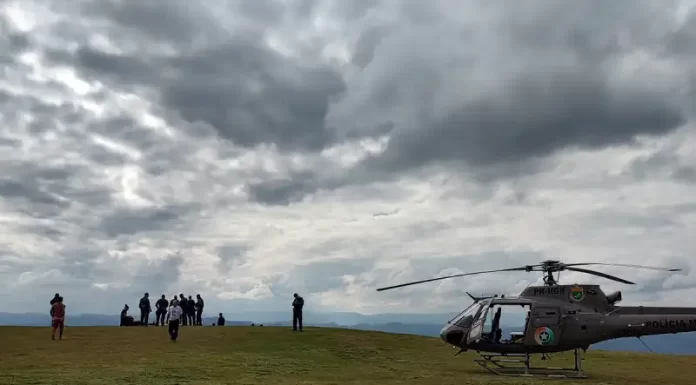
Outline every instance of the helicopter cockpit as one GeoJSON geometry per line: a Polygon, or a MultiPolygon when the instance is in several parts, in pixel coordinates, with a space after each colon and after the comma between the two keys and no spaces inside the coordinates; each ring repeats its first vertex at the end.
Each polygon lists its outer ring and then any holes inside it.
{"type": "Polygon", "coordinates": [[[498,344],[521,343],[526,333],[529,310],[532,304],[528,299],[514,298],[502,298],[494,297],[475,302],[447,323],[441,334],[441,338],[451,344],[458,346],[463,342],[469,343],[482,340],[488,343],[498,344]],[[504,316],[505,322],[501,322],[504,316]]]}
{"type": "Polygon", "coordinates": [[[532,304],[529,300],[517,298],[493,298],[484,304],[485,310],[480,313],[478,319],[474,320],[474,323],[481,323],[482,326],[479,338],[489,343],[499,344],[516,343],[522,343],[525,335],[529,321],[529,316],[532,304]]]}

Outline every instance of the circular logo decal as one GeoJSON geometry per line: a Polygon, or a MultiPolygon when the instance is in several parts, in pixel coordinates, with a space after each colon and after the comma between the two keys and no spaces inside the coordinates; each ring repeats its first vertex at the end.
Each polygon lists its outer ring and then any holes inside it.
{"type": "Polygon", "coordinates": [[[577,302],[577,301],[581,301],[584,299],[585,295],[583,288],[578,286],[576,286],[570,289],[570,299],[577,302]]]}
{"type": "Polygon", "coordinates": [[[550,328],[546,327],[540,327],[536,329],[534,336],[536,342],[540,345],[548,345],[554,342],[554,333],[550,328]]]}

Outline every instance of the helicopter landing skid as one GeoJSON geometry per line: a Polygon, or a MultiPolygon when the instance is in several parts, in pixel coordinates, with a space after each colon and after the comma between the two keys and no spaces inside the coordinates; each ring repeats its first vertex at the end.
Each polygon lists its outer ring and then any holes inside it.
{"type": "Polygon", "coordinates": [[[509,354],[505,355],[499,354],[479,354],[483,358],[474,360],[477,364],[495,374],[505,376],[528,377],[565,378],[583,379],[588,378],[582,369],[582,358],[577,348],[574,352],[575,362],[575,368],[541,367],[531,367],[531,354],[509,354]]]}

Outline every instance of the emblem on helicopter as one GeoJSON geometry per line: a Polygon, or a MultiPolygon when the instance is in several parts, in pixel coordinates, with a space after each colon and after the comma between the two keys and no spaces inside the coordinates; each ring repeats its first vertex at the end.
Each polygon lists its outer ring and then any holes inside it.
{"type": "Polygon", "coordinates": [[[577,302],[582,301],[585,297],[584,289],[580,286],[574,286],[570,291],[570,299],[573,301],[577,302]]]}
{"type": "Polygon", "coordinates": [[[534,336],[536,342],[540,345],[548,345],[553,343],[554,339],[554,335],[553,330],[547,327],[540,327],[536,329],[534,336]]]}

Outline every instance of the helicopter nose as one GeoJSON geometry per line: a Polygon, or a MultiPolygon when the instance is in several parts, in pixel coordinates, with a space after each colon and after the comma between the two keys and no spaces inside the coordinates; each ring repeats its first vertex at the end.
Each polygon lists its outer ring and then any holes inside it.
{"type": "Polygon", "coordinates": [[[454,328],[450,326],[447,326],[441,330],[440,334],[440,338],[445,342],[451,345],[459,347],[465,334],[465,330],[458,327],[454,328]]]}

